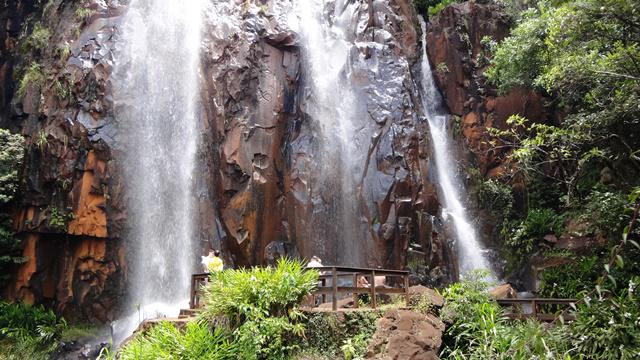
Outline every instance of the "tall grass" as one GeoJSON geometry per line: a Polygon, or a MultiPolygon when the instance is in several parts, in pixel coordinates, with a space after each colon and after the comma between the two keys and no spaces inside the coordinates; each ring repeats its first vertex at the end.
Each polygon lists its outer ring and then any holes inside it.
{"type": "Polygon", "coordinates": [[[118,359],[127,360],[185,359],[197,359],[218,360],[235,359],[235,346],[226,330],[219,328],[210,330],[206,322],[202,321],[194,321],[187,324],[183,332],[170,323],[165,320],[153,327],[144,335],[136,337],[118,353],[118,359]]]}

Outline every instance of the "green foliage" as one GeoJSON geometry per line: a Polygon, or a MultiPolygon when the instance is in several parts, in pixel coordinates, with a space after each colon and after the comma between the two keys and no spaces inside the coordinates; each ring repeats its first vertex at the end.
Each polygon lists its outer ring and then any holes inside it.
{"type": "Polygon", "coordinates": [[[48,28],[44,26],[38,21],[34,26],[33,30],[30,36],[23,42],[22,47],[23,53],[32,50],[42,52],[48,47],[50,38],[51,38],[51,33],[48,28]]]}
{"type": "Polygon", "coordinates": [[[0,129],[0,205],[8,203],[13,197],[17,190],[19,182],[18,175],[23,163],[25,142],[23,137],[19,134],[11,134],[7,129],[0,129]]]}
{"type": "Polygon", "coordinates": [[[10,278],[10,270],[12,265],[22,263],[27,260],[20,255],[21,248],[20,246],[20,242],[15,236],[11,227],[11,219],[8,214],[0,213],[0,288],[4,287],[10,278]]]}
{"type": "MultiPolygon", "coordinates": [[[[186,359],[204,359],[213,360],[236,359],[235,352],[235,345],[231,340],[230,334],[222,328],[209,329],[205,321],[193,321],[188,323],[183,331],[178,330],[173,324],[163,321],[151,328],[147,333],[137,336],[128,344],[118,352],[118,359],[127,360],[186,359]]],[[[102,358],[109,358],[109,354],[104,354],[102,358]]]]}
{"type": "Polygon", "coordinates": [[[439,12],[444,8],[449,5],[455,3],[462,2],[459,0],[413,0],[414,7],[416,8],[416,11],[424,16],[428,14],[429,17],[435,16],[439,12]]]}
{"type": "Polygon", "coordinates": [[[567,205],[572,205],[581,178],[593,171],[593,167],[603,163],[612,166],[613,173],[628,174],[627,178],[633,186],[640,165],[637,150],[640,146],[640,141],[635,135],[639,127],[637,105],[640,99],[640,51],[640,41],[640,2],[621,0],[572,0],[574,1],[538,2],[525,12],[510,36],[497,46],[492,59],[493,66],[486,71],[486,76],[504,92],[520,86],[538,89],[552,95],[565,118],[557,124],[529,124],[519,115],[510,121],[515,130],[502,137],[514,148],[513,157],[525,173],[542,175],[555,182],[562,183],[565,188],[567,205]]]}
{"type": "Polygon", "coordinates": [[[600,297],[583,303],[577,311],[577,318],[571,325],[571,340],[574,348],[573,353],[577,356],[585,353],[589,359],[615,360],[637,359],[640,352],[640,302],[636,293],[637,287],[640,277],[636,277],[629,281],[627,290],[616,296],[604,298],[600,297]]]}
{"type": "Polygon", "coordinates": [[[245,359],[278,359],[288,357],[298,346],[295,339],[303,336],[304,325],[301,321],[304,317],[297,307],[300,303],[316,286],[319,272],[306,269],[301,262],[289,259],[280,259],[275,267],[243,269],[229,269],[213,274],[205,290],[204,309],[201,314],[202,318],[214,322],[221,318],[226,318],[230,323],[239,356],[245,359]]]}
{"type": "Polygon", "coordinates": [[[39,89],[43,86],[45,81],[45,77],[44,72],[42,66],[34,62],[28,68],[20,82],[17,92],[18,96],[24,96],[29,86],[34,86],[39,89]]]}
{"type": "Polygon", "coordinates": [[[538,292],[541,297],[554,298],[577,298],[583,292],[592,289],[596,281],[602,270],[602,263],[596,255],[578,258],[575,262],[547,269],[542,272],[540,276],[540,286],[538,292]]]}
{"type": "Polygon", "coordinates": [[[307,330],[305,333],[305,339],[301,346],[304,351],[314,353],[321,353],[331,359],[350,356],[354,359],[359,357],[363,357],[369,340],[375,331],[375,324],[377,320],[381,316],[381,312],[370,311],[368,312],[346,312],[342,314],[330,313],[317,313],[310,315],[307,321],[307,330]]]}
{"type": "Polygon", "coordinates": [[[73,219],[73,213],[67,213],[55,207],[49,207],[49,226],[53,229],[59,231],[66,231],[67,227],[67,222],[73,219]]]}
{"type": "Polygon", "coordinates": [[[76,19],[81,22],[86,22],[89,18],[95,14],[95,10],[88,8],[84,7],[80,7],[76,9],[75,14],[76,19]]]}
{"type": "Polygon", "coordinates": [[[517,254],[521,259],[535,250],[537,245],[543,238],[546,234],[561,234],[563,225],[562,217],[560,216],[552,209],[544,208],[546,209],[531,209],[527,212],[527,216],[523,220],[510,225],[503,228],[503,236],[505,245],[509,247],[513,253],[517,254]]]}
{"type": "Polygon", "coordinates": [[[566,351],[566,343],[563,333],[557,329],[553,331],[546,330],[544,326],[534,320],[523,322],[509,322],[503,317],[501,308],[489,298],[487,291],[489,284],[482,280],[487,275],[481,273],[472,275],[461,282],[452,285],[446,289],[443,294],[447,302],[441,313],[443,320],[449,324],[445,333],[443,347],[441,353],[441,358],[468,359],[539,359],[546,358],[557,359],[562,358],[566,351]]]}
{"type": "Polygon", "coordinates": [[[626,198],[620,193],[599,187],[595,187],[586,199],[586,203],[581,209],[580,219],[588,222],[593,232],[599,232],[607,235],[611,237],[621,232],[624,225],[628,220],[628,216],[624,213],[627,203],[626,198]]]}
{"type": "Polygon", "coordinates": [[[22,262],[26,259],[20,256],[20,245],[19,240],[15,238],[11,225],[11,219],[8,214],[2,213],[2,206],[11,201],[15,195],[17,191],[19,183],[19,172],[22,166],[24,157],[24,138],[19,134],[11,134],[8,130],[0,129],[0,288],[3,288],[9,278],[10,271],[9,270],[11,265],[22,262]]]}
{"type": "Polygon", "coordinates": [[[504,218],[508,217],[512,210],[514,200],[511,188],[497,180],[493,179],[489,179],[481,182],[477,190],[478,203],[482,208],[487,210],[496,216],[499,216],[504,218]]]}
{"type": "Polygon", "coordinates": [[[62,332],[67,326],[65,321],[57,316],[51,311],[40,306],[36,307],[20,303],[16,304],[11,304],[4,302],[0,302],[0,360],[35,359],[49,359],[51,354],[57,350],[62,332]]]}

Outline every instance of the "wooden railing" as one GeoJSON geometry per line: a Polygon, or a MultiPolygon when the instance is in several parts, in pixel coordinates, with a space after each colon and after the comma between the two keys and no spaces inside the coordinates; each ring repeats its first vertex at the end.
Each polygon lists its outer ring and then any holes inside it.
{"type": "Polygon", "coordinates": [[[316,296],[322,296],[322,303],[326,303],[326,295],[331,295],[332,301],[332,310],[336,311],[338,307],[338,294],[352,294],[353,298],[354,307],[358,306],[357,294],[369,294],[371,298],[371,307],[375,309],[377,306],[377,294],[404,294],[407,307],[411,304],[408,290],[409,286],[409,272],[402,270],[374,269],[338,266],[324,266],[322,267],[312,267],[320,272],[319,283],[317,289],[313,292],[314,304],[316,296]],[[401,279],[399,287],[375,287],[375,280],[376,276],[395,277],[401,279]],[[339,279],[348,277],[353,286],[338,286],[339,279]],[[358,286],[359,278],[366,278],[369,284],[368,286],[358,286]],[[331,287],[326,285],[328,279],[331,279],[331,287]]]}
{"type": "MultiPolygon", "coordinates": [[[[564,309],[571,304],[577,302],[577,299],[565,299],[543,298],[515,298],[513,299],[505,298],[496,300],[499,305],[511,308],[511,312],[504,314],[511,319],[524,319],[534,317],[540,321],[550,322],[555,320],[557,316],[556,313],[564,309]],[[525,311],[525,306],[529,306],[529,311],[525,311]]],[[[564,319],[568,321],[574,320],[574,317],[570,315],[565,315],[564,319]]]]}
{"type": "Polygon", "coordinates": [[[190,302],[189,303],[190,309],[195,309],[201,306],[200,302],[202,293],[202,285],[208,281],[210,273],[201,273],[199,274],[193,274],[191,280],[190,302]]]}

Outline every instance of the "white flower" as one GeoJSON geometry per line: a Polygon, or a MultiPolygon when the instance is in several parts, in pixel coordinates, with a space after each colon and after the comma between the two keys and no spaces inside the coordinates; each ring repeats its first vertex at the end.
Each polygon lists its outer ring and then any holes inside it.
{"type": "Polygon", "coordinates": [[[610,325],[616,324],[615,323],[615,322],[613,318],[610,318],[609,322],[607,323],[610,325]]]}
{"type": "Polygon", "coordinates": [[[627,312],[625,312],[624,315],[625,318],[630,318],[631,316],[631,314],[627,312]]]}
{"type": "Polygon", "coordinates": [[[580,341],[584,341],[587,340],[587,336],[586,335],[582,335],[581,337],[580,335],[580,341]]]}

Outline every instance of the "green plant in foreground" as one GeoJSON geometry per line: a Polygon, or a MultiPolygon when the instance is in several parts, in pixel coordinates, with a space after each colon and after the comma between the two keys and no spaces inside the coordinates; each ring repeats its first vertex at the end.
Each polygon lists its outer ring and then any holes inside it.
{"type": "MultiPolygon", "coordinates": [[[[170,323],[163,321],[150,329],[147,333],[137,336],[128,344],[118,352],[117,358],[124,360],[188,359],[203,359],[214,360],[237,359],[235,345],[231,340],[229,332],[221,328],[210,329],[205,321],[193,321],[188,323],[183,332],[170,323]]],[[[112,354],[106,352],[101,356],[107,360],[112,354]]]]}
{"type": "Polygon", "coordinates": [[[46,310],[41,306],[32,306],[21,303],[11,304],[4,302],[0,302],[0,360],[34,359],[32,360],[49,359],[58,348],[62,333],[67,326],[64,319],[59,318],[50,310],[46,310]]]}
{"type": "Polygon", "coordinates": [[[212,323],[218,322],[221,318],[227,320],[230,326],[239,357],[245,359],[279,359],[288,357],[298,347],[296,339],[301,338],[304,332],[303,315],[297,308],[301,302],[317,285],[318,271],[306,269],[301,262],[290,259],[280,259],[275,267],[243,269],[229,269],[213,274],[205,289],[204,308],[200,316],[212,323]]]}

